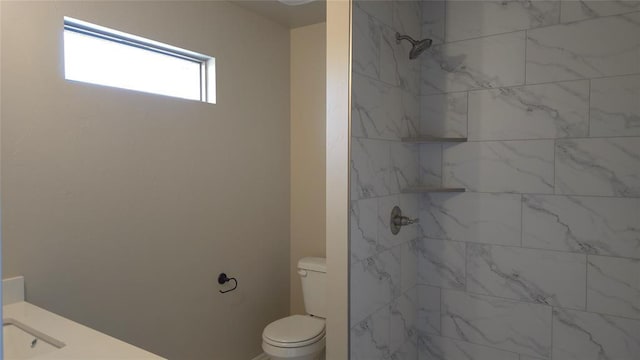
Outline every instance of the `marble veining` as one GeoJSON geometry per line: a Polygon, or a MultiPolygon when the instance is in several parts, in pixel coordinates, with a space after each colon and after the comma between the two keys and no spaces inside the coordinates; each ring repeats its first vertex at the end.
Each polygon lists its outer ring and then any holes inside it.
{"type": "Polygon", "coordinates": [[[614,196],[640,197],[640,138],[617,138],[601,139],[594,139],[557,140],[556,145],[556,193],[565,194],[614,196]]]}
{"type": "Polygon", "coordinates": [[[505,140],[559,138],[564,137],[584,137],[588,134],[589,106],[589,81],[584,81],[566,82],[487,90],[473,91],[469,93],[469,139],[476,140],[505,140]]]}
{"type": "Polygon", "coordinates": [[[467,137],[468,93],[461,93],[441,94],[425,96],[421,97],[421,116],[420,127],[421,133],[434,136],[451,137],[467,137]]]}
{"type": "Polygon", "coordinates": [[[501,244],[506,245],[519,245],[521,229],[521,195],[508,194],[463,193],[458,195],[442,194],[426,194],[422,196],[420,204],[420,225],[424,236],[434,239],[441,239],[472,242],[501,244]]]}
{"type": "MultiPolygon", "coordinates": [[[[354,7],[353,14],[353,57],[352,61],[353,65],[353,72],[366,75],[374,78],[378,78],[380,73],[380,53],[381,25],[372,17],[357,7],[354,7]]],[[[353,93],[359,95],[359,91],[353,93]]]]}
{"type": "Polygon", "coordinates": [[[414,288],[404,293],[389,304],[390,317],[390,341],[391,351],[394,352],[398,351],[407,341],[416,341],[417,332],[415,322],[417,315],[417,295],[415,287],[414,288]]]}
{"type": "Polygon", "coordinates": [[[561,3],[561,22],[569,22],[604,16],[628,13],[636,11],[640,11],[640,1],[636,0],[603,0],[599,1],[587,0],[563,0],[561,3]]]}
{"type": "Polygon", "coordinates": [[[528,1],[512,0],[500,1],[484,0],[482,1],[448,1],[446,9],[447,20],[445,32],[447,42],[479,37],[558,24],[560,16],[560,0],[543,1],[545,0],[528,1]]]}
{"type": "Polygon", "coordinates": [[[472,142],[443,146],[443,181],[447,186],[458,187],[463,187],[471,191],[489,192],[538,193],[554,193],[554,157],[553,140],[532,140],[528,141],[472,142]]]}
{"type": "Polygon", "coordinates": [[[535,83],[620,75],[640,72],[640,12],[624,15],[606,17],[530,30],[527,33],[526,74],[527,84],[535,83]]]}
{"type": "Polygon", "coordinates": [[[420,183],[422,185],[438,187],[442,186],[442,144],[421,144],[419,147],[420,165],[419,173],[420,183]]]}
{"type": "Polygon", "coordinates": [[[640,199],[610,198],[570,196],[525,195],[523,199],[523,245],[527,247],[577,252],[588,254],[618,256],[640,258],[640,203],[640,199]]]}
{"type": "Polygon", "coordinates": [[[516,247],[495,246],[478,244],[467,244],[467,290],[471,292],[539,303],[543,304],[585,310],[586,255],[527,249],[516,247]]]}
{"type": "Polygon", "coordinates": [[[422,38],[429,38],[433,40],[433,44],[441,44],[444,40],[445,12],[445,1],[422,1],[422,18],[421,22],[422,26],[422,38]]]}
{"type": "Polygon", "coordinates": [[[416,328],[420,335],[427,334],[440,334],[441,328],[441,289],[438,287],[419,285],[416,287],[417,295],[417,321],[416,328]]]}
{"type": "Polygon", "coordinates": [[[351,161],[351,196],[353,200],[387,195],[391,193],[390,179],[391,175],[390,152],[390,145],[388,141],[382,141],[358,138],[353,138],[352,144],[351,161]]]}
{"type": "Polygon", "coordinates": [[[640,321],[578,311],[559,309],[554,309],[553,316],[553,359],[574,360],[605,360],[636,359],[640,351],[640,321]]]}
{"type": "Polygon", "coordinates": [[[388,304],[395,297],[400,295],[400,256],[399,250],[392,249],[381,253],[351,265],[351,302],[350,311],[352,323],[357,323],[363,320],[377,309],[388,304]]]}
{"type": "Polygon", "coordinates": [[[588,269],[588,285],[587,290],[588,306],[587,310],[594,312],[616,315],[632,318],[640,319],[640,260],[614,258],[610,257],[594,256],[589,256],[588,269]]]}
{"type": "Polygon", "coordinates": [[[640,136],[640,75],[630,76],[600,79],[592,79],[591,84],[590,125],[590,136],[640,136]]]}
{"type": "Polygon", "coordinates": [[[376,224],[378,209],[377,205],[378,199],[374,198],[372,199],[365,199],[351,202],[351,209],[350,214],[351,218],[350,233],[350,250],[352,261],[355,262],[365,259],[383,251],[386,248],[378,242],[377,223],[376,224]]]}
{"type": "Polygon", "coordinates": [[[388,359],[391,353],[389,341],[390,319],[390,315],[388,307],[384,307],[354,326],[350,329],[350,337],[351,341],[350,348],[350,359],[355,360],[377,360],[388,359]]]}
{"type": "Polygon", "coordinates": [[[466,250],[465,243],[460,242],[430,239],[425,238],[419,242],[418,253],[418,283],[453,289],[464,289],[466,284],[465,269],[465,254],[466,250]]]}
{"type": "Polygon", "coordinates": [[[524,85],[524,70],[525,38],[524,31],[487,37],[434,46],[422,55],[422,94],[426,95],[504,86],[524,85]]]}
{"type": "Polygon", "coordinates": [[[452,337],[460,340],[493,347],[503,350],[544,358],[549,356],[551,352],[551,306],[506,300],[492,297],[476,295],[450,290],[443,290],[442,301],[442,336],[452,337]]]}
{"type": "Polygon", "coordinates": [[[517,353],[505,351],[490,347],[475,344],[454,339],[442,337],[434,335],[424,335],[419,338],[418,346],[419,356],[419,360],[520,360],[517,353]]]}

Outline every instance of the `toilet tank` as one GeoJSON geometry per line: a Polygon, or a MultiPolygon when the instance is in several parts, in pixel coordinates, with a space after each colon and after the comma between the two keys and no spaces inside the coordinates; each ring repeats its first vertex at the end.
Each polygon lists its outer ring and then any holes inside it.
{"type": "Polygon", "coordinates": [[[298,265],[298,273],[301,278],[303,296],[304,298],[305,309],[308,314],[323,318],[326,318],[326,258],[307,257],[299,260],[298,265]]]}

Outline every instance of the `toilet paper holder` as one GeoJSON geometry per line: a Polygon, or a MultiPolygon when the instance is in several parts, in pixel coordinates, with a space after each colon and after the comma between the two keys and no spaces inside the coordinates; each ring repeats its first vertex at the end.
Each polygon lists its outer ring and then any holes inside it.
{"type": "Polygon", "coordinates": [[[228,290],[219,290],[220,293],[227,293],[235,290],[238,286],[238,282],[236,278],[234,277],[229,278],[226,274],[227,273],[220,273],[218,277],[218,284],[222,285],[230,281],[234,282],[234,287],[228,290]]]}

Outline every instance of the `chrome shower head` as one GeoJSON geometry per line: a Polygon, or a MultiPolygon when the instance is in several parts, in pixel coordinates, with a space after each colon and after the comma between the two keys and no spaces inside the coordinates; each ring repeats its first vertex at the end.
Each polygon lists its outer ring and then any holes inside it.
{"type": "Polygon", "coordinates": [[[412,49],[410,50],[409,57],[411,59],[415,59],[424,51],[429,48],[432,44],[432,39],[425,39],[417,41],[407,35],[401,35],[400,33],[396,33],[396,44],[400,44],[402,40],[408,40],[412,45],[412,49]]]}

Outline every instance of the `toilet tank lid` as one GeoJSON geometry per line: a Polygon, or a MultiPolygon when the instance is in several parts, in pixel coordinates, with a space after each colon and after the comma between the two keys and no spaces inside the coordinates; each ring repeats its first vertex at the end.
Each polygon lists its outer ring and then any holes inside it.
{"type": "Polygon", "coordinates": [[[306,257],[299,260],[298,264],[298,268],[306,270],[319,272],[326,273],[326,258],[316,257],[306,257]]]}

